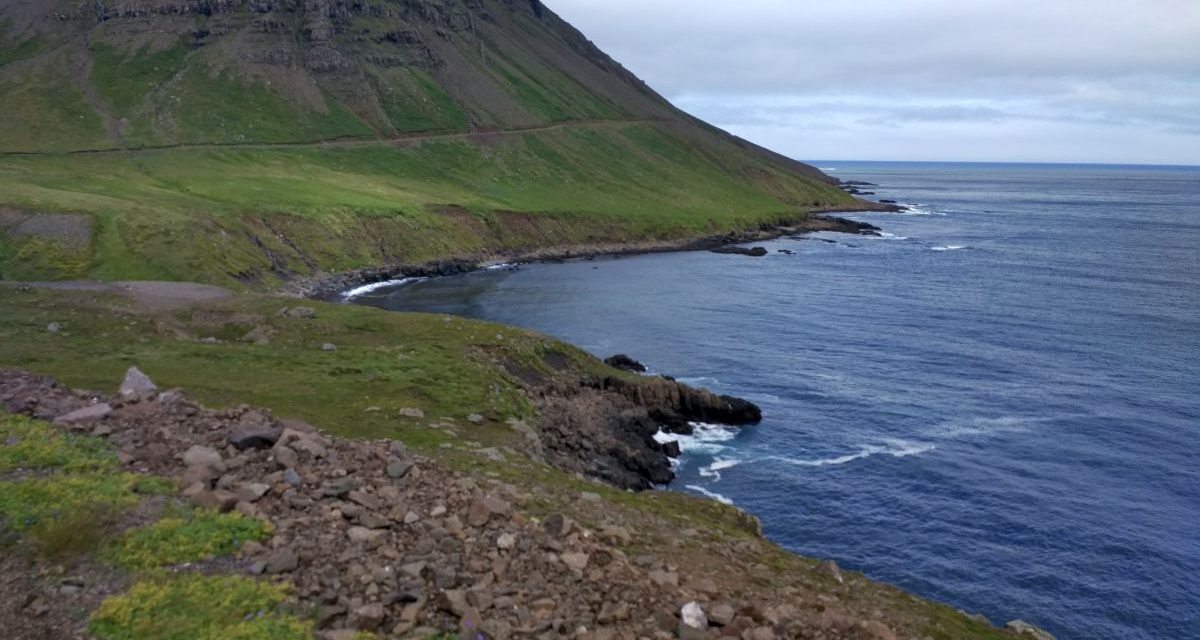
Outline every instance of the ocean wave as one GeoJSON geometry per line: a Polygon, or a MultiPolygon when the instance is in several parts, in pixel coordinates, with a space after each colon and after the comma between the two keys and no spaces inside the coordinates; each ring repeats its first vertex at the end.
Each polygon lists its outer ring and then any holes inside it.
{"type": "Polygon", "coordinates": [[[946,245],[944,246],[937,246],[930,248],[934,251],[954,251],[966,249],[971,248],[964,245],[946,245]]]}
{"type": "Polygon", "coordinates": [[[901,205],[905,209],[895,214],[902,215],[939,216],[946,216],[944,212],[935,211],[919,204],[901,203],[901,205]]]}
{"type": "Polygon", "coordinates": [[[720,494],[716,493],[697,485],[686,485],[685,488],[690,489],[712,499],[713,499],[723,504],[732,506],[735,503],[730,499],[720,494]]]}
{"type": "Polygon", "coordinates": [[[881,231],[878,236],[874,236],[879,239],[892,240],[907,240],[911,238],[905,236],[900,236],[887,232],[881,231]]]}
{"type": "Polygon", "coordinates": [[[406,278],[387,280],[364,285],[348,290],[342,294],[343,298],[347,300],[376,291],[380,289],[407,284],[423,280],[426,278],[417,278],[406,278]]]}
{"type": "Polygon", "coordinates": [[[491,271],[507,269],[517,266],[512,263],[499,263],[482,268],[486,271],[491,271]]]}
{"type": "Polygon", "coordinates": [[[682,453],[717,455],[728,448],[724,443],[732,440],[736,437],[737,431],[721,425],[701,423],[690,423],[695,431],[689,435],[676,434],[660,431],[654,435],[654,439],[661,444],[674,441],[678,442],[682,453]]]}
{"type": "Polygon", "coordinates": [[[878,455],[886,455],[896,458],[901,458],[918,455],[936,449],[936,445],[929,443],[921,443],[898,440],[893,440],[884,445],[863,445],[858,452],[836,457],[809,460],[791,458],[780,456],[773,456],[766,458],[798,466],[813,467],[836,466],[878,455]]]}
{"type": "Polygon", "coordinates": [[[737,459],[723,458],[716,458],[712,463],[699,469],[698,473],[701,477],[712,478],[714,482],[722,480],[721,471],[738,466],[742,461],[737,459]]]}

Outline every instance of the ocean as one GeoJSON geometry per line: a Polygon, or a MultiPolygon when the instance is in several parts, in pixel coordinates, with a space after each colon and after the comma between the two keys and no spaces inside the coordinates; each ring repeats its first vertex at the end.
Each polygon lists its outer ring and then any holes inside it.
{"type": "Polygon", "coordinates": [[[766,415],[762,424],[739,431],[708,427],[687,440],[673,489],[699,493],[738,505],[763,519],[765,536],[798,553],[823,558],[1001,623],[1018,617],[1040,625],[1061,639],[1200,640],[1200,167],[835,162],[817,164],[839,178],[877,183],[876,196],[908,204],[909,212],[853,215],[883,228],[880,238],[821,234],[756,243],[772,251],[764,258],[692,252],[537,265],[410,283],[366,293],[355,301],[391,309],[447,312],[528,327],[568,340],[602,357],[625,352],[662,374],[758,402],[766,415]]]}

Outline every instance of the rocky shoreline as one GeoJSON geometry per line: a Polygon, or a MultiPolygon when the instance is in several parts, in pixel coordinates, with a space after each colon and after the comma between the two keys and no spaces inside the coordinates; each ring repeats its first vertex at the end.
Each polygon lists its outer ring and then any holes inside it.
{"type": "MultiPolygon", "coordinates": [[[[578,640],[775,640],[779,639],[884,640],[961,637],[952,630],[972,628],[971,637],[1049,638],[1043,631],[1015,621],[1004,632],[839,569],[836,564],[780,555],[761,538],[751,517],[724,532],[690,529],[651,513],[626,509],[609,496],[559,487],[523,486],[453,471],[395,441],[357,441],[326,436],[301,420],[276,418],[270,410],[245,406],[221,410],[208,409],[177,390],[159,391],[147,377],[132,369],[116,395],[64,388],[48,377],[0,370],[0,409],[52,422],[61,432],[88,436],[112,448],[121,472],[170,480],[179,491],[169,501],[263,521],[269,536],[236,544],[229,557],[214,556],[170,567],[167,575],[251,576],[290,586],[284,611],[308,612],[320,640],[351,640],[358,637],[423,638],[449,633],[472,638],[574,638],[578,640]]],[[[35,554],[13,553],[0,559],[6,580],[0,582],[0,616],[13,638],[85,637],[79,611],[90,611],[140,577],[113,570],[101,555],[72,565],[68,576],[35,554]]],[[[606,379],[586,389],[675,408],[689,416],[707,416],[705,403],[660,379],[650,388],[606,379]]],[[[152,512],[179,508],[150,501],[122,526],[136,526],[152,512]]],[[[751,418],[745,407],[735,407],[736,416],[751,418]]],[[[22,440],[17,431],[7,444],[22,440]]]]}
{"type": "Polygon", "coordinates": [[[361,286],[393,280],[461,275],[496,265],[550,262],[658,253],[713,250],[749,242],[769,240],[785,236],[826,231],[859,235],[878,235],[879,227],[833,215],[837,213],[890,212],[902,211],[903,207],[891,204],[880,204],[876,207],[828,210],[801,219],[761,225],[754,229],[686,239],[634,243],[602,244],[474,256],[417,264],[402,264],[367,267],[343,272],[296,279],[286,284],[282,290],[285,295],[329,301],[341,301],[345,292],[361,286]]]}

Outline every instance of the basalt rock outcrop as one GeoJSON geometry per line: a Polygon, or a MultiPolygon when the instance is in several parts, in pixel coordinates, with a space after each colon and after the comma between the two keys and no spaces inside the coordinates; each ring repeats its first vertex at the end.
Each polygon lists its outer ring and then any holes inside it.
{"type": "Polygon", "coordinates": [[[661,432],[680,435],[693,434],[693,422],[737,426],[755,424],[762,419],[761,410],[750,401],[719,395],[662,377],[625,378],[613,376],[604,378],[584,378],[573,381],[558,381],[530,391],[540,414],[540,447],[547,461],[560,468],[596,478],[625,489],[642,490],[669,483],[674,477],[671,460],[681,454],[678,442],[670,440],[660,443],[655,436],[661,432]]]}

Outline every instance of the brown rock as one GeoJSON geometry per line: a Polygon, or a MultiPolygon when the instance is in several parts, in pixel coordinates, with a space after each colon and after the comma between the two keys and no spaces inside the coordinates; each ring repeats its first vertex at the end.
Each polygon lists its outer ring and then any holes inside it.
{"type": "Polygon", "coordinates": [[[485,501],[481,500],[473,500],[468,508],[467,523],[474,527],[483,527],[488,521],[493,513],[485,501]]]}
{"type": "Polygon", "coordinates": [[[255,502],[262,498],[270,489],[269,485],[261,483],[244,483],[237,490],[236,495],[239,500],[251,503],[255,502]]]}
{"type": "Polygon", "coordinates": [[[281,549],[271,554],[265,561],[265,573],[274,574],[288,573],[296,570],[299,565],[299,558],[295,553],[288,549],[281,549]]]}
{"type": "Polygon", "coordinates": [[[876,621],[868,621],[865,626],[866,637],[872,640],[896,640],[896,636],[887,626],[880,622],[876,621]]]}
{"type": "Polygon", "coordinates": [[[724,627],[730,624],[733,620],[736,614],[733,606],[728,603],[721,603],[714,606],[708,614],[709,622],[717,626],[724,627]]]}
{"type": "Polygon", "coordinates": [[[386,616],[386,612],[382,604],[376,603],[372,603],[359,608],[354,611],[358,624],[357,626],[359,630],[370,631],[374,631],[380,628],[386,616]]]}

